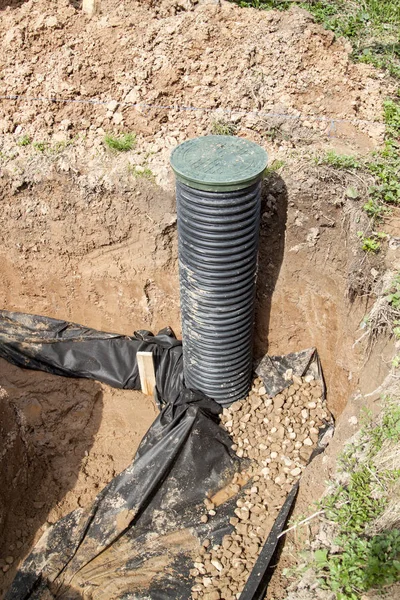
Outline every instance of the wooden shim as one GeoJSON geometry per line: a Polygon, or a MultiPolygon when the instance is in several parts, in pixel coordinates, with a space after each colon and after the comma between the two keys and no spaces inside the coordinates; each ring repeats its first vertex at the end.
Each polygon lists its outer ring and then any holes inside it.
{"type": "Polygon", "coordinates": [[[100,0],[83,0],[82,5],[82,10],[90,16],[92,16],[100,11],[100,0]]]}
{"type": "Polygon", "coordinates": [[[139,372],[141,386],[142,392],[146,395],[153,395],[156,382],[153,357],[152,352],[139,351],[137,354],[137,360],[139,372]]]}

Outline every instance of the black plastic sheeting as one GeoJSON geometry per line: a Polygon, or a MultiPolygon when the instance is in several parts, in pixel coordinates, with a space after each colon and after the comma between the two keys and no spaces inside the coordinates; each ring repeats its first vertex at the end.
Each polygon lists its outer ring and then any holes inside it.
{"type": "Polygon", "coordinates": [[[316,348],[313,347],[302,351],[281,356],[272,356],[266,355],[259,363],[255,371],[263,381],[266,391],[269,396],[273,397],[288,387],[293,383],[293,374],[302,377],[310,375],[321,382],[324,398],[326,394],[326,388],[324,380],[320,360],[316,348]]]}
{"type": "MultiPolygon", "coordinates": [[[[189,572],[202,541],[207,538],[217,545],[233,528],[229,523],[239,495],[229,491],[233,476],[245,466],[231,449],[232,439],[219,425],[220,405],[198,392],[183,388],[182,345],[168,328],[155,336],[147,332],[138,332],[132,337],[100,332],[67,322],[36,316],[0,311],[0,356],[21,367],[37,369],[64,376],[92,378],[124,389],[140,389],[136,357],[137,350],[151,350],[155,358],[157,394],[161,412],[143,439],[132,464],[108,485],[87,508],[74,511],[48,529],[18,572],[4,600],[81,600],[188,600],[193,582],[189,572]],[[215,498],[216,492],[221,500],[215,514],[204,525],[200,520],[206,496],[215,498]]],[[[268,584],[269,567],[297,491],[297,484],[287,498],[241,595],[241,600],[257,600],[263,598],[268,584]]],[[[320,368],[318,356],[314,349],[290,357],[306,368],[320,368]]],[[[279,369],[279,357],[272,357],[272,366],[288,378],[287,370],[291,363],[281,356],[283,367],[279,369]]]]}
{"type": "Polygon", "coordinates": [[[164,400],[170,402],[177,399],[183,386],[182,342],[178,341],[170,328],[163,329],[155,337],[150,331],[137,330],[132,337],[118,334],[102,332],[76,324],[46,317],[5,311],[0,311],[0,357],[19,367],[45,371],[56,375],[94,379],[120,389],[141,389],[136,355],[139,350],[152,352],[155,366],[157,395],[160,405],[164,400]]]}

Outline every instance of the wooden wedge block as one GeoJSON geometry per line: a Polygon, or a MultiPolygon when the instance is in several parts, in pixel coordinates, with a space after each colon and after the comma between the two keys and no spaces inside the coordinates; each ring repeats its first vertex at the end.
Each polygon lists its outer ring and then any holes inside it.
{"type": "Polygon", "coordinates": [[[156,382],[154,363],[152,352],[140,351],[142,352],[137,352],[137,359],[142,392],[146,395],[153,395],[156,382]]]}
{"type": "Polygon", "coordinates": [[[83,0],[82,5],[82,10],[90,16],[94,15],[100,11],[100,0],[83,0]]]}

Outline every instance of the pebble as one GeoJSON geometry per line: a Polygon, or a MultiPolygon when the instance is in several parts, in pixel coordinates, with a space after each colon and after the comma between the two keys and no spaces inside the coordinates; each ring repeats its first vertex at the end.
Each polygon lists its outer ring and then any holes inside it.
{"type": "Polygon", "coordinates": [[[278,394],[273,400],[273,404],[275,409],[277,409],[282,408],[285,402],[285,399],[283,395],[282,394],[278,394]]]}
{"type": "Polygon", "coordinates": [[[205,507],[209,510],[215,509],[214,508],[215,506],[213,502],[207,498],[204,501],[205,507]]]}
{"type": "Polygon", "coordinates": [[[220,572],[222,571],[223,567],[220,561],[219,561],[215,559],[213,560],[211,560],[211,564],[220,572]]]}
{"type": "Polygon", "coordinates": [[[118,102],[115,100],[111,100],[106,106],[107,110],[113,113],[116,109],[118,105],[118,102]]]}

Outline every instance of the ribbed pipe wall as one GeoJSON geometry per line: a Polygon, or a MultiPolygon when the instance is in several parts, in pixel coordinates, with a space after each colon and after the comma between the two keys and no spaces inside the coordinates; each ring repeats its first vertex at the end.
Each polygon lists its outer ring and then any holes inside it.
{"type": "Polygon", "coordinates": [[[210,192],[196,190],[177,180],[177,203],[179,246],[180,291],[182,323],[184,371],[186,386],[201,391],[224,406],[246,396],[251,386],[255,282],[256,278],[260,208],[260,198],[261,182],[235,192],[210,192]]]}

